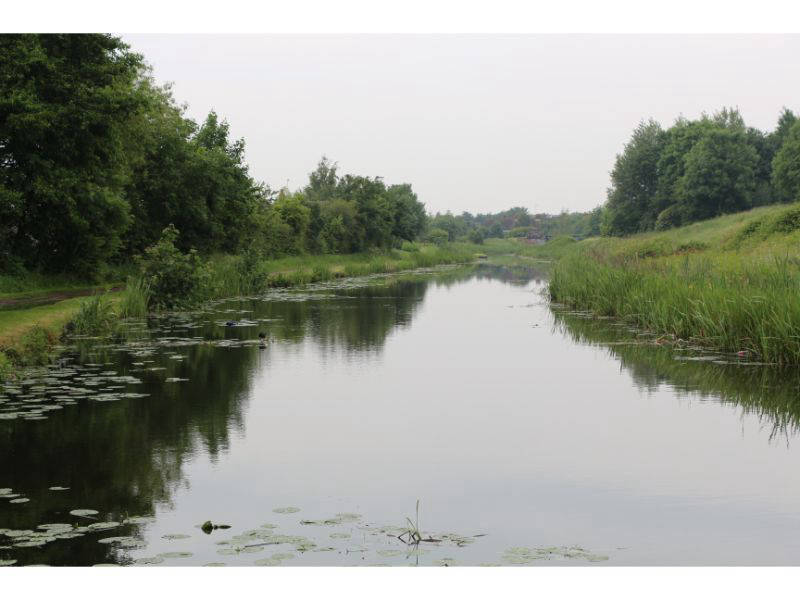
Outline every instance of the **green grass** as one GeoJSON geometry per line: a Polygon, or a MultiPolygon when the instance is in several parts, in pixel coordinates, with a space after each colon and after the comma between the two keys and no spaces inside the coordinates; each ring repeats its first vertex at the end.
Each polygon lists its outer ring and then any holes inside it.
{"type": "Polygon", "coordinates": [[[549,291],[553,300],[608,316],[622,318],[644,329],[689,340],[728,352],[744,351],[758,360],[781,364],[800,364],[800,204],[767,207],[694,224],[665,232],[642,234],[625,238],[595,238],[573,244],[553,268],[549,291]]]}
{"type": "Polygon", "coordinates": [[[148,312],[150,300],[150,285],[140,276],[131,276],[128,279],[124,290],[121,295],[119,306],[119,313],[122,318],[142,318],[146,316],[148,312]]]}
{"type": "MultiPolygon", "coordinates": [[[[514,246],[498,244],[477,245],[464,243],[452,243],[439,247],[429,244],[404,244],[403,249],[347,255],[307,255],[287,257],[273,260],[254,260],[245,256],[218,255],[207,260],[209,274],[201,298],[212,299],[258,293],[274,287],[287,287],[344,277],[401,271],[444,264],[472,263],[478,253],[499,253],[507,251],[514,246]]],[[[0,311],[0,352],[4,351],[18,363],[23,363],[26,350],[21,345],[23,339],[33,330],[45,331],[52,340],[56,339],[68,323],[72,332],[91,335],[109,330],[116,318],[141,317],[146,316],[150,302],[150,289],[139,277],[129,277],[125,291],[88,297],[76,297],[50,304],[0,311]]],[[[26,288],[28,292],[47,290],[45,280],[35,276],[26,288]]],[[[50,289],[62,289],[69,277],[47,279],[54,284],[50,289]]],[[[75,287],[82,287],[77,280],[73,280],[75,287]]],[[[6,279],[6,289],[12,288],[6,279]]],[[[121,268],[118,273],[127,271],[121,268]]]]}
{"type": "Polygon", "coordinates": [[[301,255],[269,260],[253,261],[241,256],[220,255],[212,257],[209,261],[210,278],[204,296],[211,298],[257,293],[270,288],[289,287],[346,277],[361,276],[379,273],[389,273],[446,264],[472,263],[476,254],[487,251],[488,246],[463,243],[452,243],[440,247],[429,244],[406,244],[403,249],[380,252],[370,252],[345,255],[301,255]]]}

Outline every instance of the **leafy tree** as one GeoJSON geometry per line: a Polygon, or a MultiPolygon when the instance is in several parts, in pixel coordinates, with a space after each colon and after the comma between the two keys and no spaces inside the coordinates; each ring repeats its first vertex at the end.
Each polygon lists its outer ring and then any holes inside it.
{"type": "Polygon", "coordinates": [[[307,199],[312,202],[322,202],[330,200],[335,197],[338,180],[337,171],[338,167],[337,163],[333,163],[324,155],[319,162],[315,171],[309,174],[309,182],[303,191],[307,199]]]}
{"type": "Polygon", "coordinates": [[[759,157],[754,148],[749,144],[743,131],[718,128],[708,132],[695,144],[685,157],[685,172],[678,184],[679,203],[682,207],[688,220],[696,220],[710,218],[722,214],[744,210],[750,207],[755,186],[755,174],[759,157]]]}
{"type": "Polygon", "coordinates": [[[182,253],[175,245],[179,235],[178,230],[171,224],[163,230],[160,240],[146,251],[140,262],[140,267],[144,278],[150,287],[150,301],[157,307],[170,308],[191,303],[198,298],[207,278],[207,274],[196,251],[192,249],[187,253],[182,253]]]}
{"type": "Polygon", "coordinates": [[[476,227],[471,230],[468,237],[470,241],[475,244],[483,244],[486,237],[486,230],[481,227],[476,227]]]}
{"type": "Polygon", "coordinates": [[[426,237],[427,241],[431,242],[438,246],[442,246],[449,241],[449,234],[446,230],[438,228],[433,228],[428,231],[426,237]]]}
{"type": "Polygon", "coordinates": [[[661,127],[656,121],[641,122],[635,130],[630,140],[626,145],[622,154],[618,155],[611,175],[612,185],[608,192],[607,215],[606,225],[608,233],[616,235],[630,233],[652,227],[654,220],[655,203],[658,181],[658,163],[665,144],[665,136],[661,127]]]}
{"type": "Polygon", "coordinates": [[[302,194],[291,194],[286,190],[282,190],[274,204],[274,209],[279,216],[282,222],[289,226],[291,234],[291,241],[286,245],[285,252],[293,254],[300,254],[304,252],[306,248],[306,234],[310,222],[311,212],[309,208],[303,202],[302,194]]]}
{"type": "Polygon", "coordinates": [[[425,229],[427,218],[423,204],[419,201],[410,184],[390,185],[386,192],[385,196],[393,210],[393,222],[392,235],[398,240],[413,241],[425,229]]]}
{"type": "Polygon", "coordinates": [[[776,188],[784,197],[793,201],[800,201],[800,121],[796,120],[786,134],[784,140],[773,161],[773,181],[776,188]]]}
{"type": "Polygon", "coordinates": [[[4,209],[3,216],[14,218],[14,226],[3,226],[4,251],[22,258],[29,267],[91,274],[121,247],[123,234],[129,222],[129,209],[122,192],[129,175],[130,126],[142,109],[142,98],[134,92],[134,86],[144,67],[141,56],[132,52],[119,38],[109,35],[51,35],[0,35],[0,186],[4,200],[12,199],[13,207],[4,209]]]}

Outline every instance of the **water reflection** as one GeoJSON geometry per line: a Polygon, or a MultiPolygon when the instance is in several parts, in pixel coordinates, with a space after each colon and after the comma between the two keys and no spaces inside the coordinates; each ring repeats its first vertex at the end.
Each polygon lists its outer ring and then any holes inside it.
{"type": "MultiPolygon", "coordinates": [[[[94,365],[48,385],[48,403],[71,387],[85,386],[102,370],[141,380],[121,387],[147,396],[104,403],[83,397],[37,421],[0,420],[0,488],[11,488],[31,499],[24,505],[0,501],[0,528],[26,530],[44,523],[92,524],[68,514],[74,508],[98,509],[106,520],[121,522],[130,516],[157,515],[157,523],[123,525],[110,532],[54,541],[40,547],[0,549],[0,557],[31,563],[82,565],[131,562],[133,554],[96,541],[99,537],[141,535],[153,546],[180,524],[182,533],[207,519],[236,515],[242,531],[276,518],[270,508],[299,502],[316,517],[352,509],[356,497],[388,524],[400,522],[420,493],[426,493],[425,523],[445,522],[459,533],[487,533],[480,550],[458,549],[467,565],[497,561],[509,547],[533,545],[543,540],[558,546],[579,542],[606,550],[629,544],[623,533],[627,526],[646,538],[656,515],[666,515],[664,506],[628,490],[635,484],[696,499],[703,483],[715,493],[736,488],[727,480],[693,479],[679,455],[657,463],[672,432],[658,431],[659,418],[676,425],[698,422],[698,415],[644,410],[629,383],[604,379],[615,361],[640,390],[708,400],[708,404],[736,405],[769,425],[773,434],[794,435],[800,423],[800,375],[756,367],[675,360],[675,349],[647,344],[623,326],[557,309],[551,314],[540,295],[546,275],[541,267],[501,267],[486,264],[432,274],[366,278],[362,283],[342,282],[271,294],[268,299],[237,299],[216,304],[205,311],[171,316],[134,327],[127,342],[113,345],[81,344],[69,351],[75,365],[94,365]],[[651,461],[629,461],[629,444],[650,453],[651,461]],[[579,346],[603,347],[607,356],[599,364],[579,346]],[[258,349],[258,332],[269,335],[268,349],[258,349]],[[596,397],[587,397],[588,385],[603,386],[596,397]],[[539,326],[553,317],[556,335],[539,326]],[[580,379],[569,372],[573,363],[583,369],[580,379]],[[349,498],[334,509],[332,496],[349,498]],[[66,492],[49,491],[50,486],[70,487],[66,492]]],[[[218,558],[213,540],[200,535],[192,549],[209,554],[198,565],[218,558]]],[[[357,557],[307,553],[303,559],[335,565],[357,557]]],[[[686,444],[697,453],[721,443],[699,436],[686,444]]],[[[407,552],[392,547],[380,559],[404,561],[407,552]]],[[[9,413],[20,400],[6,392],[0,411],[9,413]]],[[[101,382],[92,393],[116,393],[116,386],[101,382]]],[[[752,448],[724,439],[727,446],[752,455],[752,448]]],[[[764,474],[763,489],[768,493],[774,482],[764,474]]],[[[422,554],[421,562],[451,559],[422,554]]],[[[17,396],[36,396],[29,384],[17,396]]]]}
{"type": "Polygon", "coordinates": [[[556,328],[578,343],[601,346],[607,349],[609,356],[619,360],[621,369],[628,371],[639,389],[653,393],[666,384],[680,396],[742,407],[743,414],[754,415],[771,428],[771,439],[777,436],[788,438],[797,434],[800,429],[800,373],[795,369],[747,364],[746,359],[715,354],[710,351],[655,343],[653,338],[639,335],[624,325],[557,308],[554,312],[556,328]]]}

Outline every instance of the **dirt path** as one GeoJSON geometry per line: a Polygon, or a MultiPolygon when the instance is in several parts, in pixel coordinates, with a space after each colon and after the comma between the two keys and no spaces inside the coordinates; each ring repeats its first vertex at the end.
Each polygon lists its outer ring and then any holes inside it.
{"type": "MultiPolygon", "coordinates": [[[[66,290],[58,290],[39,294],[21,295],[17,297],[5,298],[0,298],[0,310],[7,309],[17,309],[56,303],[60,301],[76,297],[91,295],[95,293],[104,291],[105,287],[90,287],[88,288],[82,288],[66,290]]],[[[124,285],[117,285],[110,288],[111,293],[124,289],[124,285]]]]}

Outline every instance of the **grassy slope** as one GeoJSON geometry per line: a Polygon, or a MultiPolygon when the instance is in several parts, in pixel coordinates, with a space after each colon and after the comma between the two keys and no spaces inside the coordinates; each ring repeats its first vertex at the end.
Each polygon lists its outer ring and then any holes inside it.
{"type": "MultiPolygon", "coordinates": [[[[697,342],[731,352],[744,351],[761,361],[800,365],[800,204],[764,207],[695,224],[665,232],[641,234],[625,238],[595,238],[572,244],[553,269],[550,292],[554,300],[607,315],[621,317],[649,330],[697,342]]],[[[549,250],[545,244],[539,252],[546,254],[549,250]]]]}
{"type": "Polygon", "coordinates": [[[0,348],[12,346],[22,335],[28,329],[37,323],[54,333],[60,333],[63,326],[77,310],[84,298],[76,297],[48,305],[16,310],[8,310],[0,311],[0,348]]]}

